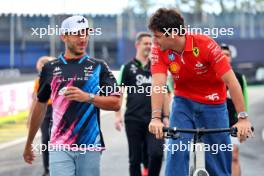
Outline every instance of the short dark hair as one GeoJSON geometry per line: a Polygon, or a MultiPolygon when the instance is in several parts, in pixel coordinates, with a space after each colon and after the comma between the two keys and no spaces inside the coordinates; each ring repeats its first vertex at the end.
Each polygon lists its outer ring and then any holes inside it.
{"type": "Polygon", "coordinates": [[[143,37],[152,37],[150,33],[146,32],[141,32],[137,33],[136,37],[136,41],[134,42],[140,42],[143,37]]]}
{"type": "Polygon", "coordinates": [[[170,29],[170,34],[172,28],[177,28],[179,31],[181,26],[184,27],[184,19],[176,9],[169,8],[159,8],[150,18],[149,22],[148,27],[151,31],[164,32],[165,32],[165,29],[170,29]]]}

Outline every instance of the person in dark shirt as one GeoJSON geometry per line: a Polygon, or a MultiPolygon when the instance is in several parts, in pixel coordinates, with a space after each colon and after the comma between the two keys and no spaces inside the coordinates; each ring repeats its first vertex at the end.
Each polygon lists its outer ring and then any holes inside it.
{"type": "MultiPolygon", "coordinates": [[[[165,141],[155,139],[155,136],[151,134],[148,130],[148,125],[151,119],[151,82],[150,61],[149,56],[151,49],[151,34],[143,32],[137,35],[135,44],[136,50],[136,56],[130,61],[126,64],[122,65],[118,82],[123,88],[125,87],[127,91],[127,99],[125,117],[124,119],[126,132],[128,141],[129,153],[129,166],[130,176],[141,176],[141,171],[140,164],[143,162],[146,168],[146,164],[147,162],[148,174],[150,176],[158,176],[160,172],[162,161],[163,153],[162,146],[165,141]],[[142,160],[142,153],[143,155],[143,161],[142,160]]],[[[117,130],[120,130],[123,122],[120,111],[116,113],[116,120],[115,125],[117,130]]],[[[167,105],[163,115],[166,116],[163,121],[168,123],[169,109],[167,105]]],[[[146,170],[143,169],[142,175],[146,175],[146,170]]],[[[166,92],[166,86],[165,89],[166,92]]]]}
{"type": "MultiPolygon", "coordinates": [[[[238,147],[240,143],[237,138],[233,137],[231,137],[231,141],[233,145],[232,160],[232,176],[239,176],[241,175],[241,171],[239,159],[239,149],[238,147]]],[[[234,124],[236,124],[238,120],[237,115],[237,111],[236,113],[235,107],[229,94],[229,92],[227,92],[227,106],[229,118],[229,123],[231,128],[234,124]]],[[[248,109],[248,102],[247,87],[247,83],[244,75],[234,71],[236,77],[241,87],[243,95],[246,108],[247,111],[248,109]]],[[[224,53],[227,57],[230,63],[232,62],[232,54],[230,49],[228,45],[223,43],[221,45],[221,49],[222,49],[224,53]]]]}
{"type": "Polygon", "coordinates": [[[87,46],[89,37],[88,32],[89,28],[88,21],[84,16],[72,16],[64,20],[61,27],[62,33],[61,38],[65,44],[65,53],[60,55],[57,59],[46,63],[42,69],[40,77],[37,101],[33,109],[28,136],[23,155],[25,162],[32,164],[35,157],[32,148],[33,141],[43,119],[42,115],[45,111],[48,101],[51,97],[53,110],[52,121],[51,134],[49,146],[50,162],[50,176],[85,176],[87,175],[100,176],[100,163],[101,153],[105,147],[100,127],[100,109],[115,111],[119,110],[120,104],[119,92],[115,92],[114,86],[116,85],[116,81],[112,73],[105,62],[90,57],[85,53],[87,46]]]}

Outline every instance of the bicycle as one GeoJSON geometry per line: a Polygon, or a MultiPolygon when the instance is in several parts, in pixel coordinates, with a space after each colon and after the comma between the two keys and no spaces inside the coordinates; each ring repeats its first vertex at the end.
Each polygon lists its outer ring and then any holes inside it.
{"type": "MultiPolygon", "coordinates": [[[[191,152],[190,150],[189,170],[189,176],[209,176],[209,173],[206,171],[205,166],[205,154],[203,148],[204,150],[204,144],[201,139],[201,138],[204,134],[208,134],[225,132],[229,132],[233,137],[237,137],[237,128],[229,128],[209,129],[200,128],[196,129],[184,129],[173,127],[175,128],[168,128],[164,127],[163,130],[165,139],[166,138],[178,139],[181,138],[180,134],[180,132],[185,133],[190,133],[194,134],[194,135],[191,142],[191,146],[195,146],[191,152]],[[197,146],[199,146],[201,150],[196,150],[197,146]]],[[[252,126],[252,131],[254,131],[254,129],[252,126]]]]}

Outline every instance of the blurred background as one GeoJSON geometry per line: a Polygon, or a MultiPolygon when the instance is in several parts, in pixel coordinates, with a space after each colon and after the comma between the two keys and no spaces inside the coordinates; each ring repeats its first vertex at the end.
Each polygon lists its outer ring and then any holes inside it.
{"type": "Polygon", "coordinates": [[[147,22],[150,15],[156,9],[163,6],[179,8],[185,18],[185,24],[191,27],[210,28],[233,28],[233,35],[219,35],[216,39],[219,43],[224,42],[232,45],[234,52],[234,65],[248,76],[248,81],[254,83],[258,81],[263,81],[263,76],[257,73],[263,71],[263,60],[264,24],[264,1],[258,0],[228,0],[199,0],[195,1],[179,0],[165,2],[149,0],[133,0],[128,2],[127,0],[113,1],[105,1],[92,2],[79,0],[75,1],[60,1],[56,2],[50,1],[40,2],[27,0],[22,2],[17,1],[1,2],[0,19],[0,50],[1,56],[0,68],[4,69],[15,68],[21,73],[30,73],[35,71],[34,66],[37,58],[44,55],[49,55],[56,56],[62,51],[64,46],[58,35],[32,35],[33,31],[32,28],[51,28],[60,27],[61,22],[70,14],[81,14],[89,18],[92,28],[101,28],[102,35],[95,35],[91,37],[88,53],[93,57],[101,58],[107,60],[112,69],[117,69],[134,55],[134,39],[137,32],[147,30],[147,22]],[[8,4],[10,6],[7,10],[8,4]]]}
{"type": "MultiPolygon", "coordinates": [[[[23,176],[42,175],[41,159],[40,155],[33,166],[28,166],[22,162],[22,153],[27,131],[25,121],[31,101],[31,96],[33,88],[33,81],[37,75],[35,65],[38,58],[44,55],[58,56],[65,48],[58,35],[33,35],[35,28],[59,28],[63,19],[73,14],[81,14],[88,18],[91,27],[101,29],[101,35],[91,35],[87,52],[90,56],[103,59],[107,62],[112,70],[118,70],[122,64],[126,63],[135,55],[134,42],[136,33],[140,31],[147,31],[147,23],[151,14],[160,7],[173,7],[178,9],[185,18],[185,25],[194,28],[233,28],[233,36],[221,35],[214,39],[219,43],[230,44],[233,54],[233,65],[234,69],[245,75],[250,85],[249,92],[250,107],[249,111],[256,126],[256,138],[241,147],[241,157],[244,175],[264,175],[264,170],[260,168],[264,163],[264,154],[263,143],[264,133],[263,129],[264,81],[264,0],[169,0],[165,1],[159,0],[85,0],[47,0],[43,1],[37,0],[12,0],[6,1],[0,0],[0,154],[0,176],[19,175],[23,176]]],[[[102,169],[103,175],[128,175],[127,143],[123,132],[119,133],[114,130],[112,113],[103,113],[103,131],[105,135],[106,143],[109,148],[105,153],[103,157],[102,169]]]]}

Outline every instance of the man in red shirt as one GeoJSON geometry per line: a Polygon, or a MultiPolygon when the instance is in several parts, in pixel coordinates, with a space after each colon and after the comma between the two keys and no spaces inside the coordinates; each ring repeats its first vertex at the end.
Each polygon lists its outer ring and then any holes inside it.
{"type": "MultiPolygon", "coordinates": [[[[241,88],[226,57],[214,40],[207,36],[196,34],[190,34],[184,31],[184,20],[179,13],[172,9],[161,8],[155,12],[153,16],[150,18],[149,27],[153,34],[155,44],[152,50],[152,84],[153,88],[152,97],[152,119],[149,126],[149,130],[159,138],[163,137],[162,129],[164,125],[161,121],[161,109],[163,102],[163,93],[158,91],[157,87],[161,87],[166,84],[167,72],[169,69],[174,80],[174,93],[175,95],[170,120],[170,127],[187,128],[225,128],[229,127],[228,115],[225,102],[226,100],[226,85],[229,89],[239,117],[239,122],[235,125],[238,129],[238,137],[243,142],[247,137],[252,135],[251,126],[246,112],[241,88]]],[[[215,153],[206,150],[206,168],[210,175],[221,176],[227,176],[231,175],[231,151],[226,150],[215,153]]],[[[170,175],[184,176],[188,175],[188,171],[189,151],[170,151],[169,149],[166,168],[166,176],[170,175]]],[[[211,146],[214,144],[225,144],[227,147],[230,143],[229,135],[222,133],[217,134],[210,134],[203,136],[202,140],[211,146]]],[[[180,134],[186,139],[170,140],[169,142],[170,146],[181,144],[189,145],[190,134],[180,134]]]]}

